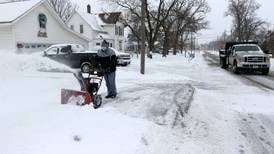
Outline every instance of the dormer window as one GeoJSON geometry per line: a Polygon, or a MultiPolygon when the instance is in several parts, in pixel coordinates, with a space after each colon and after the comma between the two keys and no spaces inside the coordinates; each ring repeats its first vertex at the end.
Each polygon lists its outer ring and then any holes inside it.
{"type": "Polygon", "coordinates": [[[89,13],[90,15],[91,11],[91,6],[89,5],[87,5],[87,13],[89,13]]]}

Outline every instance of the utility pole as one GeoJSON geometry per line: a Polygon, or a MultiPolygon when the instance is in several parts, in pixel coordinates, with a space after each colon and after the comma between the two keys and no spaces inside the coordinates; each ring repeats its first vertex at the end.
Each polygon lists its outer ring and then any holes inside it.
{"type": "Polygon", "coordinates": [[[141,71],[140,69],[141,74],[145,74],[145,0],[141,0],[142,5],[141,6],[141,71]]]}
{"type": "Polygon", "coordinates": [[[193,40],[194,44],[193,42],[194,48],[193,46],[194,52],[195,54],[196,48],[196,36],[194,36],[193,40]]]}
{"type": "Polygon", "coordinates": [[[190,37],[191,41],[190,39],[191,43],[190,41],[191,46],[190,44],[191,51],[191,55],[193,51],[193,32],[191,32],[191,39],[190,37]]]}

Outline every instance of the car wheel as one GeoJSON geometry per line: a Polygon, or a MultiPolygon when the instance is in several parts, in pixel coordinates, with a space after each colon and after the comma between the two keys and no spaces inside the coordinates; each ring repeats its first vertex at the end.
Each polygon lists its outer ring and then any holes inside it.
{"type": "Polygon", "coordinates": [[[235,60],[233,63],[232,70],[234,74],[239,74],[239,68],[237,66],[237,62],[235,60]]]}
{"type": "Polygon", "coordinates": [[[89,62],[85,62],[81,64],[81,71],[84,73],[89,73],[91,69],[91,64],[89,62]]]}

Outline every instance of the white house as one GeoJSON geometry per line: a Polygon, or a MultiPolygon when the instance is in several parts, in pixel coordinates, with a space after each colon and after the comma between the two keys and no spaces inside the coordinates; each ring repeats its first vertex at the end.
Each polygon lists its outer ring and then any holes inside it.
{"type": "Polygon", "coordinates": [[[40,51],[53,44],[66,43],[74,43],[81,44],[87,48],[90,41],[89,39],[73,31],[62,21],[49,4],[46,0],[30,0],[28,1],[14,2],[0,3],[0,50],[11,50],[19,52],[24,51],[40,51]]]}
{"type": "Polygon", "coordinates": [[[94,49],[96,46],[100,46],[103,39],[108,40],[106,41],[110,42],[110,46],[115,48],[120,51],[124,51],[124,28],[120,20],[122,16],[122,12],[118,12],[98,13],[92,12],[90,4],[89,6],[88,4],[85,10],[79,10],[67,21],[67,25],[73,30],[81,34],[90,39],[89,46],[90,49],[94,49]]]}
{"type": "Polygon", "coordinates": [[[101,26],[102,27],[104,28],[114,41],[112,46],[118,50],[123,51],[125,50],[124,27],[121,21],[122,17],[122,13],[120,12],[109,12],[107,13],[100,13],[96,14],[98,20],[97,20],[101,26]]]}

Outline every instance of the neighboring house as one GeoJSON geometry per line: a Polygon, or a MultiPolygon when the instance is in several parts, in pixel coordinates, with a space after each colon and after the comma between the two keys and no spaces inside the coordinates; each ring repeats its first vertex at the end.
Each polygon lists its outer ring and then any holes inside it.
{"type": "Polygon", "coordinates": [[[90,40],[87,38],[75,32],[68,28],[66,24],[62,21],[49,4],[46,0],[28,0],[30,1],[12,2],[0,3],[0,50],[11,50],[19,52],[27,52],[40,51],[44,49],[53,44],[66,43],[74,43],[81,44],[87,48],[90,40]]]}
{"type": "Polygon", "coordinates": [[[114,41],[113,47],[120,51],[123,51],[123,53],[125,49],[124,40],[124,27],[122,23],[120,22],[122,17],[122,13],[120,12],[111,12],[107,13],[101,13],[97,14],[97,18],[101,27],[103,27],[113,39],[114,41]]]}
{"type": "Polygon", "coordinates": [[[85,12],[76,11],[74,15],[67,21],[67,25],[69,26],[71,30],[73,30],[78,33],[79,33],[88,38],[89,38],[90,42],[89,43],[89,48],[90,50],[95,49],[96,46],[100,46],[103,38],[110,42],[111,43],[115,42],[114,41],[108,34],[98,23],[95,14],[93,14],[85,12]]]}
{"type": "Polygon", "coordinates": [[[98,13],[91,12],[91,8],[88,4],[87,7],[85,11],[81,10],[76,11],[76,12],[67,22],[68,27],[90,39],[89,48],[91,50],[96,48],[96,46],[100,46],[103,39],[107,40],[110,44],[111,47],[115,48],[120,51],[124,51],[124,29],[123,25],[120,21],[122,14],[121,12],[98,13]]]}

